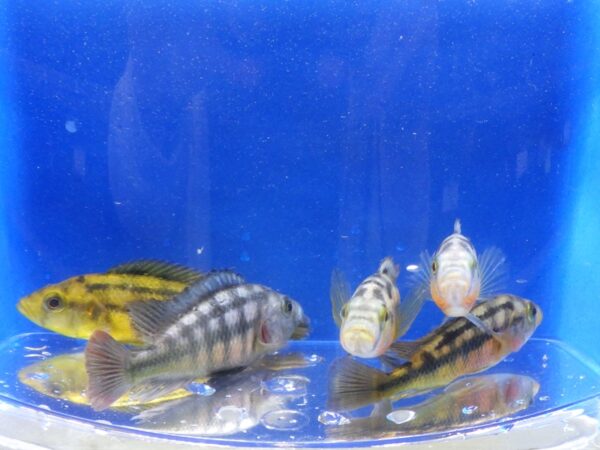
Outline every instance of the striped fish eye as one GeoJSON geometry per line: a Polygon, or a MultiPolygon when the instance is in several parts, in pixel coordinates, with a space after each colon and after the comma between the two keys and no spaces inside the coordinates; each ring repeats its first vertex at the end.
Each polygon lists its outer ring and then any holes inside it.
{"type": "Polygon", "coordinates": [[[348,313],[348,306],[346,303],[342,308],[340,312],[341,317],[344,319],[347,317],[348,313]]]}
{"type": "Polygon", "coordinates": [[[44,299],[44,306],[46,310],[51,311],[58,311],[63,309],[64,305],[63,299],[60,296],[56,295],[52,295],[44,299]]]}
{"type": "Polygon", "coordinates": [[[293,309],[293,304],[289,298],[285,298],[282,306],[283,312],[287,314],[291,313],[293,309]]]}
{"type": "Polygon", "coordinates": [[[526,314],[527,318],[530,323],[535,323],[536,318],[537,314],[537,309],[533,304],[528,302],[526,308],[526,314]]]}
{"type": "Polygon", "coordinates": [[[384,322],[385,322],[389,321],[391,317],[389,312],[387,309],[383,309],[380,314],[380,319],[384,322]]]}
{"type": "Polygon", "coordinates": [[[436,260],[435,259],[432,263],[431,267],[432,271],[435,274],[436,273],[438,269],[438,265],[436,260]]]}

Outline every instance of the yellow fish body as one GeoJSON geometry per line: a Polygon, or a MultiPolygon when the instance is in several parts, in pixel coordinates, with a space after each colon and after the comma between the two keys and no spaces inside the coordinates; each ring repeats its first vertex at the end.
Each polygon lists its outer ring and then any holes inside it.
{"type": "MultiPolygon", "coordinates": [[[[18,376],[20,382],[38,392],[47,396],[77,404],[90,405],[86,394],[88,379],[85,366],[84,352],[59,355],[30,365],[20,370],[18,376]]],[[[150,404],[156,404],[168,400],[174,400],[191,395],[190,391],[183,389],[178,389],[161,398],[145,403],[150,404]]],[[[116,402],[112,407],[124,407],[137,406],[141,404],[137,399],[126,395],[116,402]]]]}
{"type": "Polygon", "coordinates": [[[399,365],[390,373],[383,372],[349,359],[342,360],[334,369],[334,376],[330,379],[329,396],[329,404],[332,409],[341,410],[349,410],[390,398],[406,398],[448,384],[460,376],[480,372],[498,363],[510,353],[518,350],[529,338],[542,320],[542,313],[540,308],[532,302],[512,295],[500,295],[476,306],[471,312],[495,333],[487,333],[464,317],[451,319],[428,335],[418,341],[406,343],[398,342],[390,348],[401,358],[408,361],[399,365]]]}
{"type": "Polygon", "coordinates": [[[69,337],[88,339],[94,331],[99,329],[108,332],[117,340],[125,343],[140,344],[142,341],[133,327],[129,315],[129,307],[133,302],[153,300],[160,301],[168,300],[181,292],[191,283],[203,277],[200,273],[182,266],[149,260],[142,260],[117,266],[101,274],[91,274],[75,276],[57,284],[49,285],[21,299],[16,308],[27,318],[42,327],[69,337]]]}

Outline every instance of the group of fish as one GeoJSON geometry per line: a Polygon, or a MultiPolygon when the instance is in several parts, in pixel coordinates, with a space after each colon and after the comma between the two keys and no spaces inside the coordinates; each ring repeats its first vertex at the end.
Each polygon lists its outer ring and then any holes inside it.
{"type": "Polygon", "coordinates": [[[88,381],[85,395],[95,410],[105,410],[127,394],[128,402],[145,403],[183,389],[192,382],[242,370],[264,356],[280,349],[291,339],[302,339],[309,334],[309,320],[298,303],[288,297],[262,285],[246,283],[240,275],[226,270],[201,274],[181,266],[145,260],[114,267],[105,273],[76,276],[58,284],[47,286],[22,299],[17,306],[20,312],[41,326],[72,337],[88,339],[84,357],[88,381]],[[124,343],[138,345],[129,348],[124,343]]]}
{"type": "MultiPolygon", "coordinates": [[[[310,322],[299,303],[266,286],[248,283],[238,274],[225,270],[202,273],[182,266],[149,260],[118,265],[105,273],[81,275],[41,289],[22,299],[17,306],[20,312],[38,325],[64,335],[88,340],[84,355],[63,355],[73,367],[85,368],[87,383],[74,389],[79,401],[84,390],[85,400],[95,409],[168,400],[177,402],[190,394],[185,387],[198,380],[233,379],[236,386],[241,380],[265,377],[264,370],[242,370],[268,358],[290,341],[308,336],[310,322]]],[[[377,403],[380,412],[383,402],[414,396],[441,386],[454,386],[457,378],[490,368],[521,348],[542,321],[542,311],[532,301],[512,295],[499,293],[503,278],[505,258],[500,250],[491,248],[478,255],[471,241],[461,233],[461,225],[457,219],[452,234],[444,240],[433,256],[424,253],[406,299],[401,300],[397,283],[399,268],[390,256],[382,260],[376,273],[366,278],[351,295],[348,285],[339,269],[332,272],[330,295],[334,320],[339,327],[341,345],[350,355],[360,358],[379,358],[390,371],[382,371],[348,357],[335,360],[329,382],[328,409],[346,411],[377,403]],[[412,342],[398,340],[409,330],[427,299],[432,299],[446,317],[442,324],[425,336],[412,342]]],[[[451,390],[452,395],[465,391],[462,385],[451,390]]],[[[25,383],[33,384],[24,373],[25,383]]]]}

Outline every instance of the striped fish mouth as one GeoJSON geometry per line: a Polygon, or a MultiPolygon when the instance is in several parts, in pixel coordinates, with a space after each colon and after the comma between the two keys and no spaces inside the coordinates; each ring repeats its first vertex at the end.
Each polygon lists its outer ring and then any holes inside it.
{"type": "Polygon", "coordinates": [[[297,340],[306,338],[309,334],[310,330],[310,321],[307,316],[303,316],[301,322],[297,325],[292,334],[291,337],[292,340],[297,340]]]}

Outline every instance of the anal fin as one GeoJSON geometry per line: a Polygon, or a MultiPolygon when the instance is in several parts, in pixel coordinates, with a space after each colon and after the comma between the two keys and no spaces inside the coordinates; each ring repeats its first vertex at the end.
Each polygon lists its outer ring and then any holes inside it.
{"type": "Polygon", "coordinates": [[[195,377],[193,378],[157,378],[148,380],[133,387],[130,392],[130,398],[141,403],[145,403],[162,397],[178,389],[183,388],[195,381],[195,377]]]}

